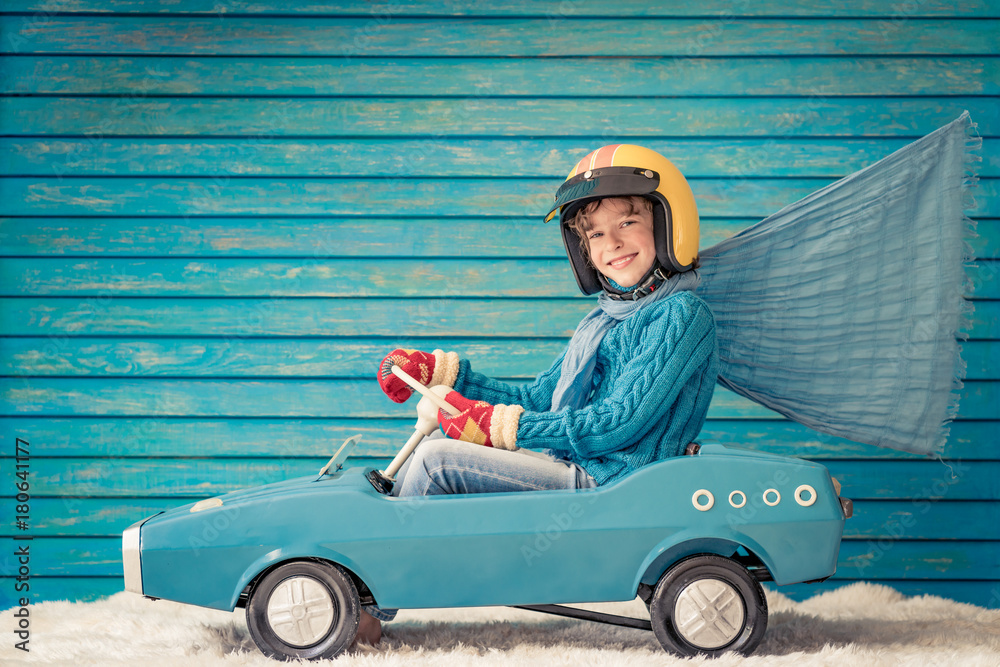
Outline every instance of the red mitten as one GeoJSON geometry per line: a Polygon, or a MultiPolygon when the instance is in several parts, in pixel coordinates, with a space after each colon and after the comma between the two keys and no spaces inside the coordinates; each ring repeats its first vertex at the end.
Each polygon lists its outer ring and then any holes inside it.
{"type": "Polygon", "coordinates": [[[448,403],[461,411],[459,415],[452,417],[440,409],[438,413],[438,422],[443,433],[450,438],[505,450],[516,450],[516,436],[520,416],[524,409],[521,405],[493,405],[483,401],[474,401],[464,397],[456,391],[452,391],[444,398],[448,403]]]}
{"type": "Polygon", "coordinates": [[[452,387],[457,377],[459,362],[458,354],[451,352],[446,353],[441,350],[435,350],[432,354],[416,350],[395,349],[384,358],[379,367],[378,380],[383,392],[393,401],[399,403],[405,402],[414,392],[406,383],[391,372],[392,367],[396,365],[419,382],[428,387],[442,384],[452,387]]]}

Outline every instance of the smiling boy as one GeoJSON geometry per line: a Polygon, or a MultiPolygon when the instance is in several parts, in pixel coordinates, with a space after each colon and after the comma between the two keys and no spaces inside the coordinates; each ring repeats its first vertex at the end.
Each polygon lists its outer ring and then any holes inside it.
{"type": "MultiPolygon", "coordinates": [[[[704,423],[719,369],[714,317],[706,304],[691,292],[697,286],[698,214],[690,186],[674,165],[656,152],[639,146],[613,145],[598,149],[579,161],[559,190],[546,222],[559,212],[563,242],[579,287],[586,295],[600,292],[598,307],[582,320],[564,353],[529,386],[515,386],[477,373],[454,352],[396,349],[383,359],[378,374],[380,386],[393,401],[404,402],[413,391],[390,371],[395,364],[427,386],[443,384],[453,388],[445,400],[463,411],[453,418],[439,412],[439,426],[448,439],[424,440],[398,474],[392,494],[401,496],[588,488],[610,483],[649,463],[682,454],[704,423]]],[[[371,643],[379,640],[380,620],[391,620],[394,612],[370,607],[362,615],[362,637],[371,643]]]]}
{"type": "Polygon", "coordinates": [[[690,187],[674,165],[654,151],[637,146],[613,145],[596,150],[578,162],[558,193],[548,221],[558,210],[564,242],[577,283],[585,294],[600,292],[598,307],[582,321],[564,353],[529,386],[515,386],[477,373],[455,353],[395,350],[382,361],[378,377],[383,390],[397,403],[406,400],[412,391],[389,371],[394,363],[429,386],[442,383],[455,389],[446,399],[463,412],[455,417],[439,414],[440,428],[448,438],[423,442],[400,473],[394,491],[397,496],[592,487],[614,481],[646,464],[680,454],[701,430],[712,394],[718,367],[714,319],[708,307],[690,291],[697,286],[698,215],[690,187]]]}

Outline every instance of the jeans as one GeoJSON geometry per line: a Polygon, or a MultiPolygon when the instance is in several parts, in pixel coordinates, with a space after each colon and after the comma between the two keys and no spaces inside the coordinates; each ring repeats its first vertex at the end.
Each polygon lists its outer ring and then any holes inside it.
{"type": "Polygon", "coordinates": [[[400,471],[392,494],[399,496],[509,492],[558,489],[591,488],[598,485],[580,465],[539,452],[528,450],[506,451],[445,438],[424,440],[400,471]]]}
{"type": "MultiPolygon", "coordinates": [[[[509,492],[597,487],[596,482],[580,465],[542,453],[528,450],[506,451],[441,437],[436,439],[425,439],[398,473],[392,495],[401,496],[509,492]]],[[[365,611],[379,620],[393,620],[396,610],[379,608],[373,605],[365,607],[365,611]]]]}

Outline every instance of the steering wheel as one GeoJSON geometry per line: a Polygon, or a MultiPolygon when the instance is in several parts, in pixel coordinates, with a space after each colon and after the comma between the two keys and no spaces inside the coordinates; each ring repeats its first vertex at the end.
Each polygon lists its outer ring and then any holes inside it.
{"type": "Polygon", "coordinates": [[[368,476],[369,481],[382,493],[390,493],[396,474],[422,440],[436,429],[438,425],[437,417],[439,409],[453,416],[462,412],[443,399],[452,389],[444,384],[428,388],[408,374],[395,364],[390,371],[422,396],[416,408],[418,417],[412,434],[407,442],[384,471],[372,471],[368,476]]]}

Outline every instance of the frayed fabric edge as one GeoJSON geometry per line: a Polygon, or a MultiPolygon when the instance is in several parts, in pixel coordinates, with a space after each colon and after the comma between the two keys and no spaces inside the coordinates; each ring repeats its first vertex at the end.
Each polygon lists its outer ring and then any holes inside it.
{"type": "Polygon", "coordinates": [[[956,340],[955,366],[952,381],[952,388],[944,419],[940,427],[938,441],[929,457],[944,463],[943,455],[951,430],[951,424],[958,415],[962,390],[967,371],[967,363],[962,357],[962,346],[957,342],[968,340],[975,308],[973,302],[965,298],[964,294],[973,292],[974,283],[967,270],[976,268],[976,259],[972,244],[973,239],[978,238],[976,221],[967,214],[976,207],[975,192],[978,185],[979,167],[982,161],[982,140],[977,126],[966,109],[955,122],[964,122],[965,142],[963,156],[963,172],[960,218],[958,222],[963,228],[963,265],[966,271],[961,289],[957,290],[955,296],[958,315],[953,334],[956,340]]]}

